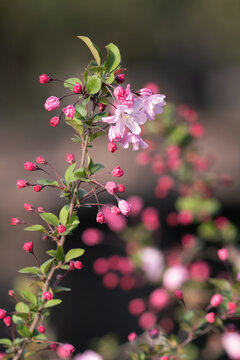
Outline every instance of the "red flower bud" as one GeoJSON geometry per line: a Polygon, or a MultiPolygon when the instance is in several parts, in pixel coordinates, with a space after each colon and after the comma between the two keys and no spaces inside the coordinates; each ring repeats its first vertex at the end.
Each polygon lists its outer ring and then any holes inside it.
{"type": "Polygon", "coordinates": [[[75,268],[79,270],[83,268],[83,265],[81,261],[76,261],[74,264],[75,268]]]}
{"type": "Polygon", "coordinates": [[[177,290],[175,291],[175,295],[178,299],[182,300],[180,299],[183,299],[183,294],[181,290],[177,290]]]}
{"type": "Polygon", "coordinates": [[[24,165],[25,170],[30,171],[34,171],[38,169],[37,165],[32,162],[26,162],[24,165]]]}
{"type": "Polygon", "coordinates": [[[51,292],[47,291],[43,293],[43,298],[48,301],[53,299],[53,296],[51,292]]]}
{"type": "Polygon", "coordinates": [[[128,341],[131,342],[135,341],[135,340],[137,336],[135,332],[133,332],[129,334],[128,337],[128,341]]]}
{"type": "Polygon", "coordinates": [[[99,108],[100,112],[103,112],[105,109],[107,105],[100,103],[98,103],[99,108]]]}
{"type": "Polygon", "coordinates": [[[117,187],[118,192],[122,193],[125,192],[125,186],[122,184],[118,184],[117,187]]]}
{"type": "Polygon", "coordinates": [[[9,290],[8,293],[8,295],[12,297],[16,295],[15,294],[14,290],[9,290]]]}
{"type": "Polygon", "coordinates": [[[22,224],[25,222],[21,220],[22,219],[16,218],[12,218],[12,220],[11,224],[14,225],[22,224]]]}
{"type": "Polygon", "coordinates": [[[48,83],[52,80],[51,77],[47,76],[49,75],[43,74],[39,76],[39,82],[42,84],[48,83]]]}
{"type": "Polygon", "coordinates": [[[69,266],[70,271],[71,270],[75,270],[75,266],[74,261],[70,261],[69,266]]]}
{"type": "Polygon", "coordinates": [[[58,227],[58,231],[60,234],[65,232],[66,231],[66,227],[63,225],[59,225],[58,227]]]}
{"type": "Polygon", "coordinates": [[[7,314],[6,310],[2,309],[0,309],[0,319],[4,319],[6,316],[6,312],[7,314]]]}
{"type": "Polygon", "coordinates": [[[6,316],[3,320],[6,326],[9,327],[12,325],[12,318],[10,316],[6,316]]]}
{"type": "Polygon", "coordinates": [[[29,212],[33,211],[33,206],[30,204],[25,203],[24,206],[25,210],[29,212]]]}
{"type": "Polygon", "coordinates": [[[45,333],[45,327],[42,325],[41,324],[38,328],[39,333],[41,334],[45,333]]]}
{"type": "Polygon", "coordinates": [[[31,241],[29,242],[25,242],[23,246],[23,249],[27,252],[32,253],[33,251],[33,242],[31,241]]]}
{"type": "Polygon", "coordinates": [[[120,209],[116,206],[112,206],[111,208],[111,212],[115,215],[119,215],[121,213],[120,209]]]}
{"type": "Polygon", "coordinates": [[[17,187],[18,189],[23,188],[28,186],[29,184],[27,181],[23,180],[18,180],[17,183],[17,187]]]}
{"type": "Polygon", "coordinates": [[[110,142],[109,144],[108,142],[108,150],[112,153],[116,152],[117,150],[117,146],[114,142],[110,142]]]}
{"type": "Polygon", "coordinates": [[[53,127],[55,127],[59,124],[60,118],[58,117],[52,117],[50,121],[50,125],[53,127]]]}
{"type": "Polygon", "coordinates": [[[125,81],[125,74],[120,74],[116,76],[116,79],[117,83],[121,84],[122,83],[125,81]]]}
{"type": "Polygon", "coordinates": [[[220,305],[223,301],[223,299],[222,295],[218,294],[214,294],[216,295],[213,295],[210,301],[210,303],[212,307],[216,307],[220,305]]]}
{"type": "Polygon", "coordinates": [[[102,212],[98,212],[96,219],[97,222],[101,224],[105,223],[106,221],[103,213],[102,212]]]}
{"type": "Polygon", "coordinates": [[[121,166],[119,166],[115,167],[112,171],[112,175],[116,177],[120,177],[124,175],[124,171],[119,167],[121,166]]]}
{"type": "Polygon", "coordinates": [[[34,191],[36,192],[40,192],[42,190],[43,186],[39,185],[35,185],[33,188],[34,191]]]}
{"type": "Polygon", "coordinates": [[[71,165],[71,164],[75,163],[75,158],[74,154],[70,153],[68,153],[66,158],[68,163],[71,165]]]}
{"type": "Polygon", "coordinates": [[[215,313],[213,312],[211,312],[207,314],[206,317],[207,322],[212,323],[216,322],[215,321],[215,313]]]}
{"type": "Polygon", "coordinates": [[[77,94],[77,93],[81,93],[82,91],[82,87],[80,83],[76,82],[73,88],[73,92],[77,94]]]}
{"type": "Polygon", "coordinates": [[[39,165],[40,164],[46,165],[47,163],[47,162],[42,156],[38,156],[36,159],[36,161],[39,165]]]}

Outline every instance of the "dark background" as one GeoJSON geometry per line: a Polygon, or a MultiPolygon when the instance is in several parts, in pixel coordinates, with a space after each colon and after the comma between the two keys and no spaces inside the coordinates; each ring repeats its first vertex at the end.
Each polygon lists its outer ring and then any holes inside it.
{"type": "MultiPolygon", "coordinates": [[[[239,187],[240,173],[239,169],[240,59],[240,2],[232,0],[144,0],[101,1],[59,0],[14,0],[0,0],[0,34],[1,40],[0,75],[0,114],[1,126],[0,179],[1,199],[0,208],[1,220],[0,269],[1,307],[7,307],[7,290],[12,287],[17,268],[32,264],[21,249],[23,242],[35,239],[44,260],[44,246],[37,237],[10,226],[11,218],[16,216],[33,219],[23,212],[23,203],[27,202],[43,206],[51,212],[62,204],[48,191],[38,195],[27,189],[17,192],[15,184],[17,179],[26,177],[23,167],[23,162],[34,160],[37,155],[45,156],[62,172],[66,167],[65,157],[67,152],[77,152],[77,145],[70,142],[71,130],[62,125],[56,128],[50,128],[49,123],[50,116],[42,107],[47,96],[63,94],[60,85],[39,86],[38,75],[44,72],[60,79],[81,75],[90,55],[84,44],[75,36],[87,35],[104,50],[104,46],[110,42],[117,44],[121,50],[124,67],[128,68],[127,79],[136,90],[149,81],[156,81],[169,101],[188,104],[200,112],[200,121],[206,126],[206,137],[199,143],[206,153],[212,153],[216,158],[215,173],[231,173],[235,179],[235,185],[230,189],[218,192],[226,213],[239,223],[239,187]]],[[[72,293],[64,295],[64,307],[54,312],[56,321],[62,324],[59,328],[59,338],[75,343],[82,350],[87,347],[90,338],[117,329],[123,341],[136,322],[126,313],[125,308],[129,295],[103,289],[98,278],[91,273],[90,266],[81,275],[71,275],[74,283],[72,293]]],[[[110,169],[118,163],[126,170],[125,182],[129,193],[144,194],[146,203],[151,204],[151,191],[154,177],[149,178],[149,170],[133,168],[134,154],[130,151],[119,151],[116,155],[106,154],[106,144],[99,141],[96,160],[101,162],[104,158],[105,166],[110,169]]],[[[91,263],[94,257],[112,251],[102,248],[88,251],[84,261],[91,263]]],[[[84,214],[80,221],[84,223],[84,214]]],[[[0,332],[5,331],[1,325],[0,332]]]]}

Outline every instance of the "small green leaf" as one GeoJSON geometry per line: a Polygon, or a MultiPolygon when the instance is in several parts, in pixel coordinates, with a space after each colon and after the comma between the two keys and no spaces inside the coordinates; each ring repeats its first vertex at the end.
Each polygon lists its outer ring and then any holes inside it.
{"type": "Polygon", "coordinates": [[[57,250],[56,259],[60,262],[64,262],[64,250],[62,246],[58,246],[57,250]]]}
{"type": "Polygon", "coordinates": [[[40,216],[45,222],[51,225],[58,226],[59,224],[59,220],[55,214],[51,213],[41,213],[40,216]]]}
{"type": "Polygon", "coordinates": [[[84,36],[76,36],[80,39],[87,45],[93,56],[99,66],[100,66],[101,62],[101,59],[99,51],[97,48],[88,37],[84,36]]]}
{"type": "Polygon", "coordinates": [[[59,217],[61,224],[65,226],[67,222],[68,218],[69,210],[69,205],[64,205],[66,206],[63,206],[60,212],[59,217]]]}
{"type": "Polygon", "coordinates": [[[85,251],[84,249],[79,249],[79,248],[77,249],[73,249],[69,250],[65,257],[65,262],[68,262],[73,259],[79,257],[83,255],[85,251]]]}
{"type": "Polygon", "coordinates": [[[14,314],[12,317],[13,322],[17,325],[20,326],[24,324],[24,321],[21,317],[14,314]]]}
{"type": "Polygon", "coordinates": [[[64,291],[71,291],[71,289],[66,287],[58,286],[54,289],[54,293],[56,293],[64,291]]]}
{"type": "Polygon", "coordinates": [[[48,271],[52,264],[54,260],[52,257],[51,259],[49,259],[42,264],[40,268],[43,274],[47,274],[48,271]]]}
{"type": "Polygon", "coordinates": [[[93,75],[93,76],[88,77],[86,87],[88,93],[92,95],[98,93],[100,91],[102,84],[101,80],[97,75],[93,75]]]}
{"type": "Polygon", "coordinates": [[[48,301],[47,301],[44,306],[44,308],[47,308],[55,306],[61,303],[63,301],[60,299],[53,299],[48,301]]]}
{"type": "Polygon", "coordinates": [[[82,199],[82,198],[87,192],[85,189],[81,188],[79,188],[78,191],[78,198],[79,200],[82,199]]]}
{"type": "Polygon", "coordinates": [[[102,164],[98,163],[95,164],[94,163],[90,170],[92,174],[94,174],[99,171],[105,168],[104,167],[102,164]]]}
{"type": "Polygon", "coordinates": [[[17,327],[17,332],[23,337],[29,338],[31,337],[31,333],[28,327],[24,325],[20,327],[17,327]]]}
{"type": "Polygon", "coordinates": [[[86,179],[86,173],[85,168],[77,168],[79,169],[75,170],[74,175],[76,179],[79,179],[85,181],[86,179]]]}
{"type": "Polygon", "coordinates": [[[57,181],[44,179],[40,179],[36,181],[41,185],[48,186],[60,187],[59,186],[59,185],[57,181]]]}
{"type": "Polygon", "coordinates": [[[28,305],[23,302],[21,302],[21,301],[17,303],[15,307],[16,311],[16,312],[21,313],[28,313],[30,310],[28,305]]]}
{"type": "Polygon", "coordinates": [[[35,295],[31,292],[26,291],[22,291],[21,294],[22,297],[26,300],[35,305],[37,305],[37,299],[35,295]]]}
{"type": "Polygon", "coordinates": [[[36,224],[36,225],[29,226],[25,228],[24,229],[24,230],[29,231],[36,231],[47,232],[45,228],[41,225],[36,224]]]}
{"type": "Polygon", "coordinates": [[[67,78],[69,79],[65,80],[64,85],[64,87],[70,89],[72,91],[74,86],[76,83],[77,82],[81,84],[82,86],[82,83],[80,79],[78,78],[72,77],[74,78],[67,78]]]}
{"type": "Polygon", "coordinates": [[[62,265],[61,264],[60,269],[65,270],[69,270],[69,265],[62,265]]]}
{"type": "Polygon", "coordinates": [[[22,273],[26,274],[24,273],[30,273],[36,275],[40,275],[40,271],[39,268],[35,267],[26,267],[21,269],[17,272],[22,273]]]}
{"type": "Polygon", "coordinates": [[[219,279],[212,278],[208,279],[208,282],[220,290],[229,290],[231,289],[231,285],[230,285],[229,281],[228,281],[225,279],[219,279]]]}
{"type": "Polygon", "coordinates": [[[108,98],[106,97],[101,97],[99,98],[98,99],[98,103],[100,103],[104,105],[108,105],[109,103],[108,98]]]}
{"type": "Polygon", "coordinates": [[[57,251],[52,249],[53,250],[50,250],[46,251],[47,254],[53,257],[56,257],[57,253],[57,251]]]}
{"type": "Polygon", "coordinates": [[[1,338],[0,340],[0,344],[5,345],[8,347],[12,347],[12,341],[10,339],[6,338],[1,338]]]}
{"type": "Polygon", "coordinates": [[[67,183],[68,184],[72,182],[73,181],[75,181],[71,179],[73,178],[74,180],[74,170],[76,166],[76,163],[72,163],[74,164],[71,164],[68,168],[65,173],[65,179],[67,183]]]}
{"type": "Polygon", "coordinates": [[[109,72],[110,73],[116,70],[120,66],[121,62],[121,57],[120,52],[117,46],[112,43],[111,43],[106,46],[106,48],[108,53],[106,61],[104,65],[106,66],[109,72]]]}
{"type": "Polygon", "coordinates": [[[84,119],[86,118],[87,114],[87,110],[86,106],[80,105],[82,104],[77,104],[75,107],[76,111],[81,114],[84,119]]]}

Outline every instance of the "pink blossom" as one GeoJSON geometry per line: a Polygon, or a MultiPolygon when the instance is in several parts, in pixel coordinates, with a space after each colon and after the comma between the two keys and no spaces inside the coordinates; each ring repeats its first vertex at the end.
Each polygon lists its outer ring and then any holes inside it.
{"type": "Polygon", "coordinates": [[[13,225],[17,225],[25,223],[23,222],[25,221],[20,220],[22,219],[16,218],[12,218],[11,223],[13,225]]]}
{"type": "Polygon", "coordinates": [[[119,145],[125,149],[127,149],[128,148],[130,143],[132,143],[133,147],[133,151],[137,151],[141,148],[142,149],[147,149],[148,147],[148,145],[139,135],[133,134],[129,132],[130,133],[125,134],[121,139],[117,140],[116,140],[119,145]]]}
{"type": "Polygon", "coordinates": [[[136,298],[132,300],[131,300],[128,306],[128,309],[129,311],[132,315],[137,316],[141,314],[145,309],[146,308],[146,304],[144,300],[140,298],[136,298]]]}
{"type": "Polygon", "coordinates": [[[217,294],[213,295],[213,296],[210,301],[211,306],[213,307],[217,307],[223,302],[223,298],[222,295],[218,294],[217,294]]]}
{"type": "Polygon", "coordinates": [[[181,290],[175,290],[175,296],[180,300],[184,299],[183,298],[183,294],[181,290]]]}
{"type": "Polygon", "coordinates": [[[42,190],[43,186],[41,185],[35,185],[33,188],[34,191],[36,192],[40,192],[42,190]]]}
{"type": "Polygon", "coordinates": [[[230,359],[237,360],[239,360],[240,356],[240,336],[238,333],[234,332],[225,332],[222,336],[222,343],[223,347],[230,359]]]}
{"type": "Polygon", "coordinates": [[[43,74],[39,76],[39,80],[40,84],[50,83],[49,82],[51,81],[51,77],[47,76],[49,75],[43,74]]]}
{"type": "Polygon", "coordinates": [[[46,165],[47,163],[47,162],[42,156],[38,156],[36,159],[36,161],[39,165],[40,164],[46,165]]]}
{"type": "Polygon", "coordinates": [[[158,310],[158,311],[162,309],[168,304],[169,300],[169,296],[166,290],[161,288],[157,288],[159,289],[155,289],[150,295],[149,299],[149,303],[154,309],[158,310]]]}
{"type": "Polygon", "coordinates": [[[103,357],[97,353],[91,350],[86,350],[85,352],[81,354],[77,354],[74,358],[74,360],[103,360],[103,357]]]}
{"type": "Polygon", "coordinates": [[[75,107],[72,105],[68,105],[67,107],[62,109],[62,110],[67,118],[70,118],[72,120],[74,118],[75,112],[75,107]]]}
{"type": "Polygon", "coordinates": [[[134,342],[136,340],[137,336],[135,332],[133,332],[129,334],[128,337],[128,341],[130,342],[134,342]]]}
{"type": "Polygon", "coordinates": [[[104,207],[102,210],[104,213],[105,218],[108,226],[111,230],[117,232],[121,231],[126,227],[127,223],[127,222],[126,218],[122,215],[114,215],[108,207],[104,207]]]}
{"type": "Polygon", "coordinates": [[[4,319],[5,318],[7,313],[6,310],[2,309],[0,309],[0,319],[4,319]]]}
{"type": "Polygon", "coordinates": [[[29,212],[33,211],[34,209],[32,205],[30,204],[25,203],[24,205],[24,209],[29,212]]]}
{"type": "Polygon", "coordinates": [[[118,206],[120,210],[123,215],[127,216],[129,215],[131,211],[131,206],[129,202],[128,204],[128,202],[124,200],[120,200],[119,202],[118,200],[118,206]]]}
{"type": "Polygon", "coordinates": [[[34,171],[38,169],[37,165],[32,162],[26,162],[24,165],[25,170],[30,171],[34,171]]]}
{"type": "Polygon", "coordinates": [[[117,191],[121,193],[125,192],[125,185],[123,184],[118,184],[117,187],[117,191]]]}
{"type": "Polygon", "coordinates": [[[131,206],[131,211],[130,215],[133,216],[138,216],[142,209],[144,204],[142,198],[138,196],[132,196],[127,199],[131,206]]]}
{"type": "Polygon", "coordinates": [[[104,258],[99,258],[94,262],[93,267],[94,271],[98,274],[101,275],[105,274],[109,269],[109,265],[108,261],[104,258]]]}
{"type": "Polygon", "coordinates": [[[59,124],[60,118],[58,117],[52,117],[50,121],[50,125],[53,127],[55,127],[59,124]]]}
{"type": "Polygon", "coordinates": [[[46,290],[43,294],[43,298],[48,301],[53,299],[53,294],[51,292],[47,291],[46,290]]]}
{"type": "Polygon", "coordinates": [[[166,219],[167,224],[170,226],[174,227],[178,225],[178,214],[174,212],[170,213],[169,213],[166,219]]]}
{"type": "Polygon", "coordinates": [[[97,214],[96,221],[101,224],[105,223],[106,222],[105,219],[104,214],[102,212],[98,212],[97,214]]]}
{"type": "Polygon", "coordinates": [[[121,73],[123,74],[118,74],[116,77],[116,79],[117,83],[121,84],[122,83],[125,81],[125,74],[121,73]]]}
{"type": "Polygon", "coordinates": [[[204,126],[199,123],[195,123],[190,125],[189,130],[190,135],[191,135],[196,138],[199,138],[203,136],[205,131],[204,126]]]}
{"type": "Polygon", "coordinates": [[[112,206],[111,208],[111,212],[115,215],[119,215],[121,213],[120,209],[116,206],[112,206]]]}
{"type": "Polygon", "coordinates": [[[220,260],[225,261],[228,259],[228,250],[225,248],[221,248],[223,249],[219,249],[217,253],[218,253],[218,256],[220,260]]]}
{"type": "Polygon", "coordinates": [[[25,242],[23,246],[23,249],[27,252],[32,253],[33,251],[33,242],[31,241],[29,242],[25,242]]]}
{"type": "Polygon", "coordinates": [[[229,309],[228,313],[230,314],[234,314],[237,308],[237,305],[233,302],[228,302],[227,305],[228,311],[229,309]]]}
{"type": "Polygon", "coordinates": [[[128,84],[125,90],[122,86],[117,86],[114,90],[114,95],[116,99],[117,99],[120,104],[125,105],[126,105],[131,108],[133,106],[134,102],[134,95],[131,93],[130,88],[130,84],[128,84]]]}
{"type": "Polygon", "coordinates": [[[116,192],[117,192],[117,187],[116,183],[112,181],[108,181],[105,186],[105,188],[108,192],[109,193],[112,195],[116,192]]]}
{"type": "Polygon", "coordinates": [[[101,231],[97,229],[93,228],[89,228],[85,230],[84,230],[82,234],[82,240],[86,245],[91,246],[97,245],[101,243],[103,236],[101,231]]]}
{"type": "Polygon", "coordinates": [[[59,225],[58,228],[58,233],[60,233],[60,234],[65,232],[66,231],[66,227],[63,225],[59,225]]]}
{"type": "Polygon", "coordinates": [[[166,270],[163,276],[163,285],[169,290],[175,291],[176,290],[180,288],[184,282],[188,280],[189,276],[189,274],[187,270],[184,266],[180,265],[176,265],[171,267],[166,270]]]}
{"type": "Polygon", "coordinates": [[[28,186],[29,184],[27,181],[23,180],[18,180],[17,183],[17,187],[18,189],[23,188],[28,186]]]}
{"type": "Polygon", "coordinates": [[[207,322],[212,323],[216,322],[215,321],[215,313],[213,312],[211,312],[207,314],[206,317],[207,322]]]}
{"type": "Polygon", "coordinates": [[[38,326],[38,330],[40,334],[46,333],[45,332],[45,327],[43,325],[39,325],[41,326],[38,326]]]}
{"type": "Polygon", "coordinates": [[[114,273],[112,272],[108,272],[110,273],[105,274],[102,280],[103,284],[106,288],[111,288],[111,289],[116,287],[119,281],[119,280],[118,276],[114,273]]]}
{"type": "Polygon", "coordinates": [[[75,350],[76,349],[72,346],[74,345],[69,344],[66,344],[58,346],[57,351],[58,356],[62,359],[69,359],[74,352],[75,350]]]}
{"type": "Polygon", "coordinates": [[[148,333],[151,338],[152,339],[156,339],[159,335],[159,329],[155,328],[148,330],[148,333]]]}
{"type": "Polygon", "coordinates": [[[143,88],[139,90],[138,93],[140,96],[144,97],[148,96],[152,96],[153,94],[152,90],[151,90],[148,88],[143,88]]]}
{"type": "Polygon", "coordinates": [[[3,320],[6,326],[9,327],[12,325],[12,320],[11,316],[7,316],[3,318],[3,320]]]}
{"type": "Polygon", "coordinates": [[[116,152],[117,150],[117,145],[112,141],[110,142],[109,142],[108,146],[108,150],[112,153],[116,152]]]}
{"type": "Polygon", "coordinates": [[[82,89],[82,87],[80,83],[78,82],[77,81],[73,87],[73,92],[77,94],[80,93],[81,93],[82,89]]]}
{"type": "Polygon", "coordinates": [[[109,128],[108,137],[111,142],[116,141],[120,139],[121,139],[122,136],[119,130],[116,126],[110,126],[109,128]]]}
{"type": "Polygon", "coordinates": [[[153,207],[148,207],[143,211],[142,216],[141,218],[144,225],[148,230],[153,231],[159,228],[160,224],[159,219],[159,215],[157,209],[153,207]]]}
{"type": "Polygon", "coordinates": [[[153,120],[155,119],[157,114],[161,114],[163,111],[163,106],[167,105],[166,104],[165,100],[164,102],[165,96],[166,95],[157,94],[153,95],[144,97],[144,110],[148,120],[153,120]]]}
{"type": "Polygon", "coordinates": [[[74,163],[75,163],[75,158],[74,154],[70,153],[68,153],[66,157],[67,161],[70,165],[74,163]]]}
{"type": "Polygon", "coordinates": [[[164,257],[161,251],[157,249],[154,247],[146,247],[141,249],[139,253],[139,257],[141,261],[141,267],[143,270],[147,278],[148,279],[153,282],[157,282],[160,280],[162,272],[163,272],[164,264],[164,257]]]}
{"type": "Polygon", "coordinates": [[[196,244],[196,240],[194,236],[195,235],[190,234],[186,234],[182,236],[181,242],[183,246],[183,247],[187,248],[191,248],[195,246],[196,244]]]}
{"type": "Polygon", "coordinates": [[[198,281],[202,282],[207,280],[209,278],[211,271],[211,269],[208,263],[204,261],[196,261],[198,262],[194,262],[191,264],[189,269],[191,278],[197,281],[198,281]]]}
{"type": "Polygon", "coordinates": [[[156,324],[157,320],[157,318],[155,314],[149,311],[142,314],[139,319],[139,326],[143,329],[145,330],[150,328],[154,326],[156,324]]]}
{"type": "Polygon", "coordinates": [[[124,175],[124,171],[119,167],[121,166],[116,166],[112,171],[112,175],[116,177],[120,177],[124,175]]]}
{"type": "Polygon", "coordinates": [[[147,165],[150,161],[151,160],[151,156],[148,151],[143,151],[141,152],[137,155],[136,160],[139,165],[143,166],[147,165]]]}
{"type": "Polygon", "coordinates": [[[159,85],[154,82],[149,82],[145,84],[144,87],[150,89],[148,90],[152,91],[153,94],[158,94],[160,90],[159,85]]]}
{"type": "Polygon", "coordinates": [[[134,278],[132,276],[128,275],[124,275],[120,280],[120,288],[125,291],[128,291],[134,288],[135,282],[134,278]]]}
{"type": "Polygon", "coordinates": [[[158,186],[161,190],[165,190],[167,191],[173,188],[174,184],[174,182],[172,178],[166,175],[161,177],[158,180],[158,186]]]}
{"type": "Polygon", "coordinates": [[[44,106],[47,111],[50,111],[58,109],[60,105],[60,101],[58,97],[52,96],[48,98],[45,103],[44,106]]]}
{"type": "Polygon", "coordinates": [[[193,220],[193,215],[191,211],[187,210],[182,210],[178,215],[178,220],[181,225],[187,225],[191,224],[191,223],[193,220]]]}

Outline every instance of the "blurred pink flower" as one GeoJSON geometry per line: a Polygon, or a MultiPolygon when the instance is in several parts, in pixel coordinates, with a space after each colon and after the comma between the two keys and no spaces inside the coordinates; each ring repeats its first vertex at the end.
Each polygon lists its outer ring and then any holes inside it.
{"type": "Polygon", "coordinates": [[[188,280],[189,276],[188,270],[183,266],[182,265],[178,265],[169,268],[165,271],[163,277],[163,281],[164,287],[165,287],[169,290],[175,291],[174,290],[180,289],[183,283],[188,280]]]}
{"type": "Polygon", "coordinates": [[[85,244],[89,246],[93,246],[98,244],[101,243],[103,236],[101,231],[97,229],[93,228],[89,228],[85,230],[84,230],[82,234],[82,240],[85,244]]]}

